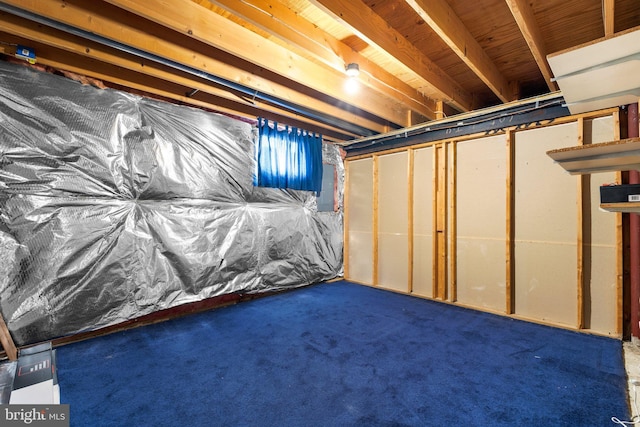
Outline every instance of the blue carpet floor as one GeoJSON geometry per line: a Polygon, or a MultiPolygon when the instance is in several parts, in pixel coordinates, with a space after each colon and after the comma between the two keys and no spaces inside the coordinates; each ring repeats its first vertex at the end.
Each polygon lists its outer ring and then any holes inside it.
{"type": "Polygon", "coordinates": [[[72,426],[550,426],[610,426],[612,416],[629,419],[621,341],[542,326],[345,282],[339,282],[308,287],[232,306],[61,347],[56,351],[62,403],[70,404],[72,426]]]}

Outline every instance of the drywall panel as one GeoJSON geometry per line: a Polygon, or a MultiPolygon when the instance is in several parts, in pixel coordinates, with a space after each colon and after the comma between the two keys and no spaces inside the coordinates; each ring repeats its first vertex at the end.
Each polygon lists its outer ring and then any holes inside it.
{"type": "Polygon", "coordinates": [[[366,158],[360,160],[350,161],[347,163],[348,169],[348,183],[349,199],[347,208],[349,216],[349,231],[360,231],[373,233],[373,158],[366,158]]]}
{"type": "Polygon", "coordinates": [[[382,155],[378,159],[378,285],[384,288],[407,292],[408,286],[408,151],[382,155]]]}
{"type": "MultiPolygon", "coordinates": [[[[590,184],[589,192],[590,212],[584,216],[585,224],[585,234],[583,238],[586,243],[592,242],[590,246],[585,246],[584,254],[585,262],[585,327],[601,333],[613,335],[617,334],[618,297],[617,288],[616,222],[616,215],[599,209],[600,196],[599,189],[601,185],[616,182],[616,176],[614,172],[587,175],[587,180],[590,184]]],[[[584,122],[584,135],[586,143],[597,143],[610,141],[615,139],[614,126],[616,122],[609,116],[584,122]]]]}
{"type": "Polygon", "coordinates": [[[347,279],[357,282],[371,285],[373,282],[373,257],[372,234],[364,232],[352,231],[348,235],[349,248],[348,261],[348,275],[347,279]]]}
{"type": "Polygon", "coordinates": [[[516,279],[515,284],[516,298],[515,313],[532,319],[575,327],[577,316],[577,291],[576,268],[577,258],[575,245],[558,243],[523,241],[516,241],[515,246],[516,279]]]}
{"type": "MultiPolygon", "coordinates": [[[[585,291],[585,328],[602,333],[614,336],[618,335],[617,310],[618,305],[616,279],[616,258],[615,245],[601,244],[594,242],[589,254],[592,261],[591,267],[585,273],[587,281],[587,287],[585,291]]],[[[609,212],[605,213],[614,216],[609,212]]]]}
{"type": "Polygon", "coordinates": [[[347,258],[348,268],[348,279],[358,282],[369,284],[373,284],[373,158],[360,159],[362,160],[348,161],[347,166],[348,176],[347,187],[348,197],[345,208],[348,219],[348,254],[347,258]]]}
{"type": "Polygon", "coordinates": [[[614,121],[612,116],[599,117],[601,118],[584,120],[584,144],[593,144],[614,141],[616,133],[613,126],[617,126],[617,121],[614,121]]]}
{"type": "Polygon", "coordinates": [[[383,234],[379,236],[378,245],[378,286],[387,289],[403,292],[408,292],[408,239],[407,234],[383,234]]]}
{"type": "Polygon", "coordinates": [[[553,149],[577,145],[577,123],[560,125],[519,132],[515,135],[515,207],[514,211],[515,229],[514,261],[515,265],[515,313],[526,317],[575,327],[577,316],[577,179],[556,165],[546,152],[553,149]]]}
{"type": "Polygon", "coordinates": [[[457,150],[456,184],[457,228],[457,297],[459,302],[469,305],[503,311],[505,306],[506,275],[505,271],[506,259],[505,243],[506,239],[506,203],[505,188],[507,154],[506,149],[505,136],[501,135],[458,143],[457,150]]]}
{"type": "Polygon", "coordinates": [[[378,162],[379,171],[378,180],[379,184],[378,191],[379,233],[407,233],[408,213],[408,151],[398,152],[398,153],[383,155],[379,157],[378,162]]]}
{"type": "Polygon", "coordinates": [[[418,296],[433,297],[433,177],[433,147],[414,150],[413,189],[413,271],[412,292],[418,296]]]}

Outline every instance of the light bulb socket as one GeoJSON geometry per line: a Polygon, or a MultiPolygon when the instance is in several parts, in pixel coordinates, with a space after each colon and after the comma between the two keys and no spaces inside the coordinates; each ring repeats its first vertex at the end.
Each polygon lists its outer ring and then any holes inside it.
{"type": "Polygon", "coordinates": [[[359,65],[356,63],[350,63],[346,65],[345,70],[347,76],[352,77],[356,77],[360,74],[359,65]]]}

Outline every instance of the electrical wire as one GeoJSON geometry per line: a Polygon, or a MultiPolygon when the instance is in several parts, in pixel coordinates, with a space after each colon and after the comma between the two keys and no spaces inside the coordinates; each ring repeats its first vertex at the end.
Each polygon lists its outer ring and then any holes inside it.
{"type": "Polygon", "coordinates": [[[633,403],[633,407],[635,411],[635,415],[629,421],[625,421],[619,420],[616,416],[611,417],[611,420],[614,424],[622,426],[630,426],[640,424],[640,412],[638,411],[637,400],[637,386],[640,382],[632,381],[633,387],[633,394],[634,396],[632,401],[633,403]]]}

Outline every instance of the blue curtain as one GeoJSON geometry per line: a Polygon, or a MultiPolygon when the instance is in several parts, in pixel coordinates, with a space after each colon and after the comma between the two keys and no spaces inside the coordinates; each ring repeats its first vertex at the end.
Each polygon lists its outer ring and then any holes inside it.
{"type": "Polygon", "coordinates": [[[267,120],[259,118],[258,123],[259,133],[256,152],[257,170],[254,179],[254,185],[266,187],[284,188],[313,191],[320,193],[322,182],[322,136],[291,127],[279,130],[277,123],[271,123],[267,120]]]}

